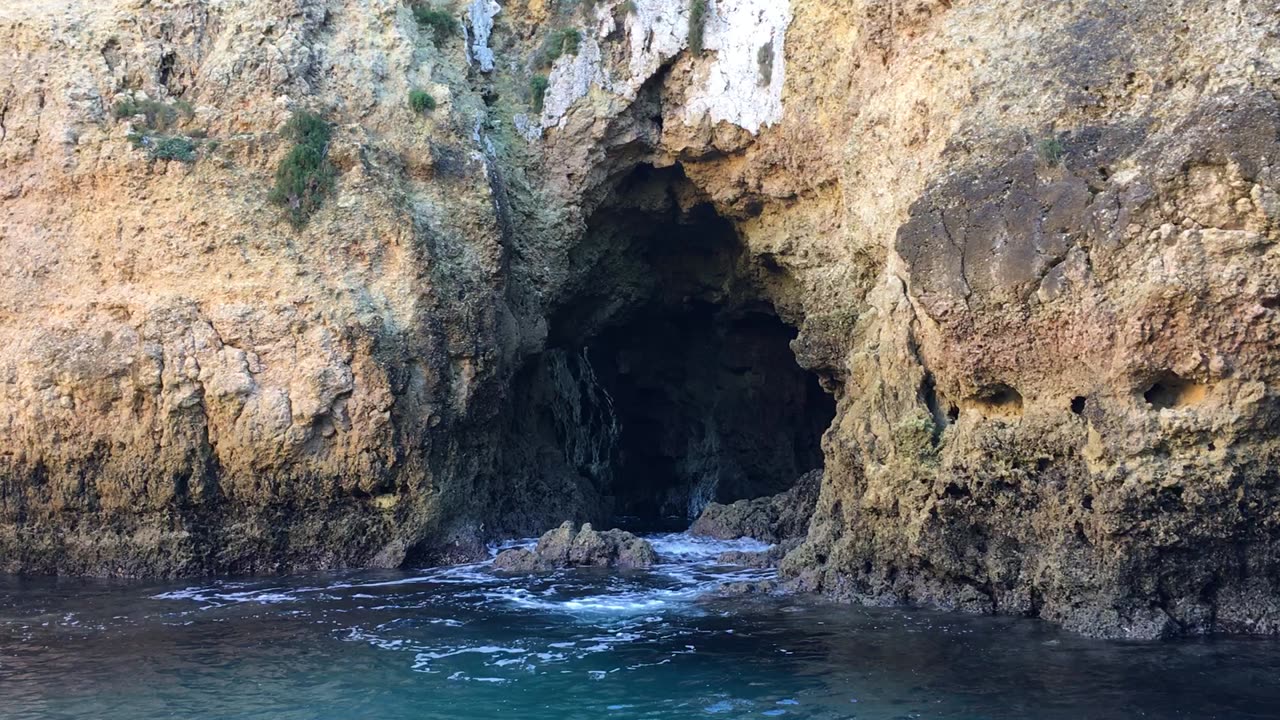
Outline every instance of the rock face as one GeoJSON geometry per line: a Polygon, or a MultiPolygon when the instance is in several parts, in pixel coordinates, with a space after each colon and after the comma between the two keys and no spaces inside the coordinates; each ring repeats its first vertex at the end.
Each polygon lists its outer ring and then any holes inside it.
{"type": "MultiPolygon", "coordinates": [[[[787,554],[801,545],[804,539],[800,537],[794,537],[782,541],[763,551],[727,551],[717,556],[718,562],[755,568],[774,568],[778,567],[787,554]]],[[[768,581],[772,587],[775,581],[768,581]]]]}
{"type": "Polygon", "coordinates": [[[806,535],[817,500],[822,476],[822,471],[813,471],[802,476],[790,490],[774,496],[738,501],[728,505],[713,503],[707,506],[690,528],[691,533],[725,540],[746,537],[774,544],[806,535]]]}
{"type": "MultiPolygon", "coordinates": [[[[789,585],[866,603],[912,602],[971,611],[1039,616],[1091,635],[1143,637],[1222,631],[1280,635],[1280,305],[1280,30],[1273,4],[1248,0],[1109,0],[709,1],[702,54],[690,52],[687,1],[439,3],[461,21],[453,34],[415,25],[409,6],[395,0],[8,1],[0,5],[0,471],[0,571],[144,575],[402,564],[478,557],[487,538],[607,517],[622,492],[612,468],[626,461],[608,382],[626,383],[635,354],[603,337],[627,332],[638,317],[708,315],[711,339],[763,315],[790,328],[789,350],[836,403],[822,440],[823,478],[811,528],[781,567],[789,585]],[[333,125],[334,190],[305,227],[293,228],[268,198],[277,164],[291,150],[279,130],[297,109],[320,111],[333,125]],[[429,114],[408,107],[409,90],[428,90],[438,104],[429,114]],[[171,120],[126,109],[148,99],[171,108],[171,120]],[[577,30],[576,51],[546,53],[564,30],[577,30]]],[[[708,499],[726,473],[716,412],[672,404],[670,411],[697,441],[663,454],[698,484],[672,496],[708,499]]],[[[741,388],[772,387],[767,365],[726,363],[705,377],[744,376],[741,388]]],[[[795,452],[772,454],[774,466],[799,470],[795,452]]]]}
{"type": "Polygon", "coordinates": [[[760,568],[778,567],[784,558],[803,543],[815,508],[822,479],[822,470],[807,473],[799,478],[791,489],[773,496],[737,501],[728,505],[713,503],[706,507],[690,528],[689,533],[728,540],[746,537],[773,544],[766,550],[757,552],[733,551],[723,553],[716,559],[725,563],[760,568]]]}
{"type": "Polygon", "coordinates": [[[460,39],[434,48],[400,3],[256,2],[19,2],[0,8],[0,239],[0,570],[143,575],[396,564],[419,553],[423,559],[484,554],[469,489],[492,457],[479,433],[460,431],[493,417],[501,393],[492,369],[515,333],[500,341],[504,218],[467,119],[484,114],[479,97],[448,93],[465,66],[460,39]],[[294,108],[315,108],[337,123],[329,153],[340,180],[325,213],[297,232],[267,200],[275,164],[290,148],[276,133],[294,108]],[[194,144],[194,162],[156,158],[138,138],[174,137],[194,144]],[[430,88],[444,107],[435,117],[414,117],[404,97],[414,85],[430,88]],[[171,110],[171,128],[143,116],[119,117],[118,108],[150,98],[171,110]]]}
{"type": "Polygon", "coordinates": [[[593,529],[590,523],[584,524],[579,531],[572,522],[567,522],[541,536],[535,549],[516,548],[503,551],[494,559],[494,568],[511,572],[534,572],[569,567],[591,567],[633,569],[650,567],[657,562],[657,555],[649,542],[625,531],[614,529],[601,532],[593,529]]]}

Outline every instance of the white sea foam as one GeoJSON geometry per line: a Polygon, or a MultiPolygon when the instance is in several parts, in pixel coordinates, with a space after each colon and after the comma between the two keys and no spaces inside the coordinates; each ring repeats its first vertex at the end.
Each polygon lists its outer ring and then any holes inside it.
{"type": "MultiPolygon", "coordinates": [[[[602,582],[597,575],[582,576],[570,571],[561,571],[549,579],[534,580],[524,577],[503,578],[503,584],[493,585],[482,593],[486,600],[524,610],[567,614],[594,621],[609,616],[650,616],[656,612],[692,607],[695,600],[724,582],[761,580],[771,576],[773,571],[721,565],[717,559],[720,554],[730,551],[756,552],[769,549],[769,544],[747,538],[726,541],[680,533],[666,533],[646,536],[659,556],[659,563],[648,573],[634,573],[612,576],[602,582]]],[[[530,546],[535,541],[524,539],[497,546],[490,551],[495,555],[499,548],[530,546]]]]}
{"type": "Polygon", "coordinates": [[[646,536],[658,554],[660,559],[666,562],[697,562],[714,560],[720,554],[731,551],[756,552],[767,550],[771,546],[767,543],[745,537],[733,540],[720,540],[713,538],[691,535],[687,533],[667,533],[658,535],[646,536]]]}
{"type": "Polygon", "coordinates": [[[367,599],[377,597],[361,591],[385,588],[424,586],[432,584],[459,585],[495,584],[503,581],[490,573],[487,562],[434,569],[403,578],[350,582],[337,581],[322,586],[282,587],[253,587],[251,583],[237,582],[220,582],[205,586],[194,586],[152,595],[153,600],[188,600],[201,603],[206,607],[218,607],[240,603],[275,604],[305,600],[311,602],[321,599],[341,599],[345,597],[367,599]]]}
{"type": "Polygon", "coordinates": [[[152,596],[153,599],[168,600],[190,600],[202,603],[207,607],[217,607],[229,604],[244,603],[276,604],[297,600],[300,595],[319,591],[323,588],[299,588],[295,589],[273,588],[228,592],[222,587],[217,585],[208,587],[192,587],[163,593],[152,596]]]}
{"type": "MultiPolygon", "coordinates": [[[[773,571],[723,565],[716,558],[726,551],[763,551],[770,546],[750,539],[724,541],[678,533],[647,535],[659,556],[659,563],[649,570],[611,573],[594,570],[562,570],[551,574],[511,576],[494,572],[490,562],[424,570],[400,577],[364,577],[350,574],[322,582],[293,586],[281,581],[221,581],[152,595],[156,600],[192,602],[198,606],[183,615],[233,605],[258,604],[268,613],[358,618],[367,613],[380,613],[382,621],[339,629],[337,639],[367,644],[380,651],[404,654],[410,670],[470,682],[511,682],[533,673],[585,672],[593,679],[673,662],[678,656],[697,652],[691,644],[673,644],[683,637],[694,640],[681,617],[704,615],[709,611],[697,600],[723,582],[766,579],[773,571]],[[528,638],[502,644],[477,642],[474,633],[493,617],[562,618],[552,623],[568,633],[535,641],[528,638]],[[606,656],[636,644],[672,644],[667,652],[644,662],[621,662],[611,669],[575,667],[575,663],[606,656]]],[[[527,537],[491,546],[490,557],[507,548],[532,546],[536,541],[527,537]]]]}

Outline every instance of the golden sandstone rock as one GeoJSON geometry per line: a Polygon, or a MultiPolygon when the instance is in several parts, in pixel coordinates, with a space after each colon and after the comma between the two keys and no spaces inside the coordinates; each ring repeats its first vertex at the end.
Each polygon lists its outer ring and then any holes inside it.
{"type": "Polygon", "coordinates": [[[789,347],[835,399],[835,417],[823,438],[824,479],[807,540],[781,563],[789,585],[863,602],[915,602],[973,611],[1037,615],[1084,633],[1133,638],[1214,631],[1280,634],[1279,354],[1280,22],[1267,2],[1205,0],[1069,3],[1011,0],[820,3],[713,2],[701,58],[685,52],[684,2],[647,0],[558,16],[549,4],[503,3],[491,39],[496,69],[482,73],[461,36],[435,41],[397,1],[275,0],[165,3],[9,0],[0,9],[0,571],[146,575],[417,563],[477,557],[489,538],[541,530],[565,518],[605,520],[613,490],[586,442],[560,447],[544,408],[556,401],[544,351],[587,342],[645,307],[765,308],[799,332],[789,347]],[[334,192],[297,231],[267,199],[277,164],[289,149],[278,131],[297,109],[320,111],[333,125],[334,192]],[[733,249],[667,264],[631,250],[645,232],[671,225],[703,238],[702,213],[713,213],[733,249]],[[569,24],[583,31],[578,52],[533,68],[540,39],[569,24]],[[175,108],[173,123],[161,132],[145,113],[117,118],[122,101],[175,108]],[[405,98],[421,86],[441,102],[431,115],[413,114],[405,98]],[[548,75],[544,110],[533,113],[529,77],[548,75]]]}

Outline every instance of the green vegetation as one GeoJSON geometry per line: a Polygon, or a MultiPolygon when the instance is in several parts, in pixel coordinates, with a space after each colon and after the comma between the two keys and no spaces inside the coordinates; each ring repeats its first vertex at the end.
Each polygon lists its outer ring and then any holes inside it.
{"type": "Polygon", "coordinates": [[[117,102],[113,109],[114,118],[121,120],[142,117],[128,137],[134,147],[145,149],[152,160],[175,160],[187,163],[195,162],[197,158],[198,143],[194,138],[204,138],[207,133],[201,129],[193,130],[185,135],[169,135],[163,134],[179,123],[180,119],[189,120],[195,116],[195,109],[189,102],[182,100],[166,103],[148,99],[130,98],[117,102]]]}
{"type": "Polygon", "coordinates": [[[544,97],[549,85],[548,77],[544,75],[536,75],[531,78],[530,83],[534,111],[540,114],[543,109],[544,97]]]}
{"type": "Polygon", "coordinates": [[[130,132],[127,137],[133,147],[145,150],[151,160],[175,160],[191,164],[197,160],[198,143],[189,137],[177,136],[152,135],[136,132],[130,132]]]}
{"type": "Polygon", "coordinates": [[[294,142],[294,146],[277,167],[274,186],[270,195],[271,202],[286,208],[291,222],[296,228],[304,225],[313,213],[319,209],[324,198],[333,188],[335,171],[327,156],[332,132],[330,124],[318,114],[308,111],[296,111],[286,125],[282,134],[294,142]]]}
{"type": "Polygon", "coordinates": [[[425,91],[420,89],[412,89],[409,94],[409,103],[411,108],[416,112],[420,113],[429,112],[433,110],[437,107],[437,103],[434,97],[425,91]]]}
{"type": "Polygon", "coordinates": [[[579,51],[582,38],[581,32],[574,28],[564,28],[550,33],[544,41],[536,57],[535,64],[539,67],[549,67],[562,55],[576,55],[579,51]]]}
{"type": "Polygon", "coordinates": [[[150,155],[153,159],[168,160],[175,160],[187,163],[195,162],[197,146],[193,140],[185,137],[158,137],[152,138],[148,148],[150,155]]]}
{"type": "Polygon", "coordinates": [[[115,119],[126,119],[140,116],[144,116],[144,127],[159,131],[167,130],[178,122],[180,116],[188,120],[194,117],[194,108],[190,103],[181,100],[168,104],[149,99],[141,99],[130,98],[120,101],[112,108],[115,119]]]}
{"type": "Polygon", "coordinates": [[[707,0],[692,0],[689,13],[688,44],[690,51],[696,56],[701,56],[704,49],[704,34],[706,20],[709,8],[707,0]]]}
{"type": "Polygon", "coordinates": [[[579,51],[582,38],[581,32],[575,28],[567,28],[560,31],[562,49],[564,54],[571,55],[577,55],[579,51]]]}
{"type": "Polygon", "coordinates": [[[430,29],[433,33],[434,39],[438,42],[444,41],[457,32],[459,25],[457,20],[446,11],[423,5],[415,5],[412,10],[415,19],[421,27],[430,29]]]}
{"type": "Polygon", "coordinates": [[[773,67],[773,40],[760,47],[757,52],[757,61],[759,73],[757,83],[761,86],[767,86],[771,83],[773,67]]]}
{"type": "Polygon", "coordinates": [[[1051,164],[1056,164],[1060,162],[1065,154],[1065,149],[1063,143],[1057,138],[1048,138],[1041,141],[1039,147],[1041,156],[1051,164]]]}

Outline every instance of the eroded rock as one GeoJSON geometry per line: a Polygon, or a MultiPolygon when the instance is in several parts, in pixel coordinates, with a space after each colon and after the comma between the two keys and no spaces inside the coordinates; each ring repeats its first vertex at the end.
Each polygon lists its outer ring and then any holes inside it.
{"type": "Polygon", "coordinates": [[[499,570],[516,573],[546,572],[555,569],[556,565],[536,552],[527,548],[512,548],[500,552],[493,561],[493,567],[499,570]]]}
{"type": "Polygon", "coordinates": [[[746,537],[770,543],[778,543],[788,539],[802,537],[806,532],[817,500],[822,474],[821,469],[804,474],[792,488],[775,496],[737,501],[728,505],[713,503],[707,506],[690,528],[691,533],[725,540],[746,537]]]}
{"type": "MultiPolygon", "coordinates": [[[[0,7],[0,200],[0,571],[148,575],[275,571],[458,560],[495,534],[535,532],[564,517],[604,517],[612,488],[556,436],[532,437],[509,424],[512,379],[599,308],[624,316],[645,301],[642,277],[606,274],[614,243],[583,239],[634,216],[590,219],[602,200],[639,166],[680,170],[676,220],[704,205],[733,225],[735,277],[682,292],[673,301],[771,308],[797,332],[789,348],[838,403],[824,440],[824,486],[805,542],[781,563],[792,586],[869,603],[913,602],[970,611],[1035,615],[1091,635],[1142,637],[1222,631],[1280,635],[1280,395],[1280,198],[1275,11],[1270,3],[1208,1],[1052,3],[1035,0],[713,2],[703,58],[686,53],[687,1],[602,2],[570,19],[545,3],[508,5],[494,31],[492,70],[476,84],[457,41],[434,44],[400,0],[334,4],[316,0],[163,3],[13,0],[0,7]],[[304,229],[292,229],[265,200],[291,111],[321,109],[334,123],[335,194],[304,229]],[[121,99],[192,103],[167,133],[199,145],[193,163],[150,156],[137,115],[115,116],[121,99]],[[531,66],[544,38],[570,24],[583,32],[578,52],[555,60],[541,118],[531,102],[531,66]],[[431,115],[413,114],[403,99],[420,86],[443,106],[431,115]],[[513,460],[514,436],[531,446],[513,460]]],[[[749,503],[714,532],[778,535],[769,504],[749,503]]]]}
{"type": "Polygon", "coordinates": [[[500,553],[494,560],[494,568],[514,572],[534,572],[569,567],[648,568],[657,562],[657,554],[649,542],[628,532],[616,529],[596,531],[589,522],[577,530],[572,522],[567,521],[559,527],[544,534],[532,551],[526,548],[509,549],[500,553]]]}
{"type": "Polygon", "coordinates": [[[761,569],[778,567],[783,558],[802,543],[802,538],[797,537],[784,540],[762,551],[728,551],[720,554],[717,558],[719,562],[761,569]]]}

